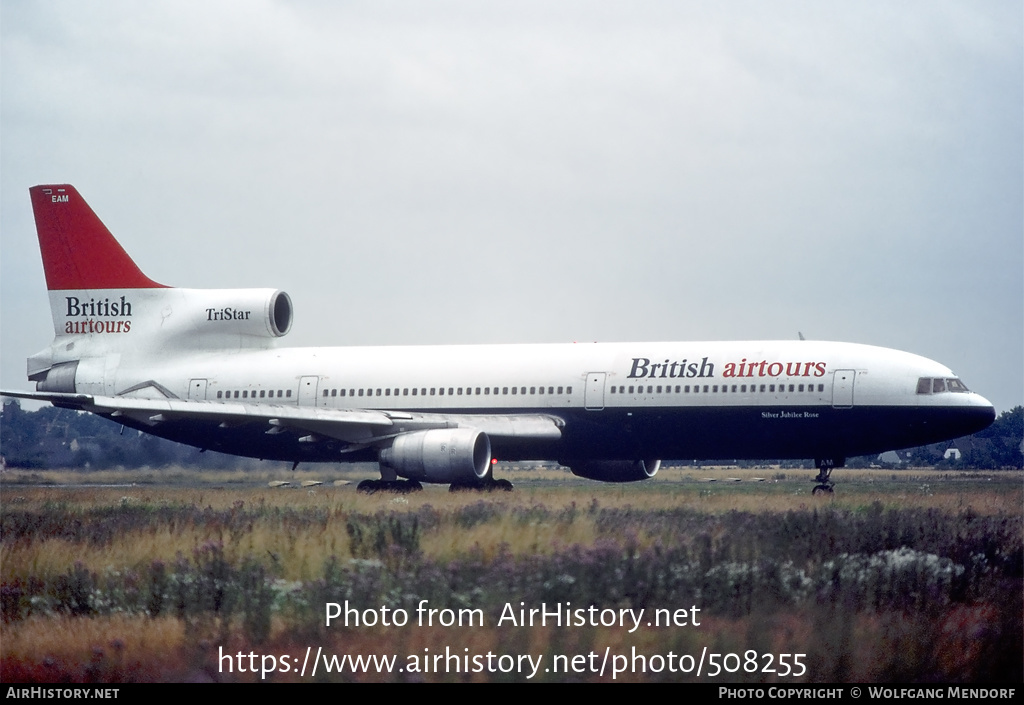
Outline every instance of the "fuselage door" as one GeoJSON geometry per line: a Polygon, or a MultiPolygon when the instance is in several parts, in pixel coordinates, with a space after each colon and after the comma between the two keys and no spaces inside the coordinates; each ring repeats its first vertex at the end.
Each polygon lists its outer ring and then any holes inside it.
{"type": "Polygon", "coordinates": [[[188,396],[189,400],[206,400],[208,379],[190,379],[188,396]]]}
{"type": "Polygon", "coordinates": [[[854,404],[854,387],[856,374],[856,370],[835,370],[833,380],[833,397],[832,404],[833,408],[852,408],[854,404]]]}
{"type": "Polygon", "coordinates": [[[316,402],[316,396],[318,384],[318,376],[302,376],[300,379],[298,401],[298,406],[315,406],[316,402]]]}
{"type": "Polygon", "coordinates": [[[585,391],[585,409],[590,410],[602,410],[604,407],[604,401],[606,373],[600,372],[588,373],[585,391]]]}

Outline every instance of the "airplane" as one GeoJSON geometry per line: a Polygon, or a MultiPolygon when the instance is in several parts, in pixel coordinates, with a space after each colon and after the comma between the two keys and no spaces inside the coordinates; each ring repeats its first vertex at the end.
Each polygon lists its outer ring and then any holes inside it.
{"type": "Polygon", "coordinates": [[[815,459],[815,493],[834,491],[830,473],[848,458],[947,440],[984,429],[996,418],[992,404],[969,389],[949,368],[921,356],[882,347],[812,340],[295,348],[277,345],[292,327],[296,312],[289,294],[275,289],[191,289],[168,287],[146,277],[72,185],[65,184],[30,187],[55,335],[52,344],[27,359],[27,374],[36,391],[3,391],[5,396],[45,401],[64,408],[88,411],[128,427],[207,450],[256,458],[299,462],[378,462],[382,479],[360,482],[362,492],[420,490],[422,482],[451,484],[451,488],[511,489],[511,482],[494,478],[492,460],[555,460],[579,477],[608,482],[630,482],[654,477],[663,459],[815,459]]]}

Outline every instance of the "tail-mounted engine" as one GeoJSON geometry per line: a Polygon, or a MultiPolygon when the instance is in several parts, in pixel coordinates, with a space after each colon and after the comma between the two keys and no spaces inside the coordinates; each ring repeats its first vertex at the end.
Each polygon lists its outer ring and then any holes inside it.
{"type": "Polygon", "coordinates": [[[293,319],[293,305],[288,294],[279,290],[261,289],[213,290],[179,290],[183,295],[185,305],[174,323],[188,329],[191,334],[204,338],[226,336],[241,336],[245,338],[270,339],[281,337],[289,332],[293,319]]]}
{"type": "Polygon", "coordinates": [[[163,348],[182,346],[194,351],[268,347],[272,341],[289,333],[294,317],[293,305],[287,293],[271,289],[194,289],[165,288],[129,291],[122,295],[124,302],[120,308],[130,316],[130,331],[123,335],[96,336],[96,342],[115,348],[119,342],[163,348]]]}

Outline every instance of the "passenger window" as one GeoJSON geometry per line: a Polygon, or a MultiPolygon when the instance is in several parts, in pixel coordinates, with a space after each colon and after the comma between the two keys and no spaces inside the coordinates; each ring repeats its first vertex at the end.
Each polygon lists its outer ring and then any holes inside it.
{"type": "Polygon", "coordinates": [[[475,394],[478,395],[481,393],[480,388],[476,388],[475,390],[475,394]]]}
{"type": "Polygon", "coordinates": [[[507,395],[509,392],[509,388],[507,387],[503,387],[502,390],[502,394],[507,395]]]}
{"type": "Polygon", "coordinates": [[[218,399],[222,398],[223,394],[223,391],[218,391],[217,393],[217,397],[218,399]]]}
{"type": "Polygon", "coordinates": [[[364,391],[361,387],[358,391],[358,395],[359,397],[363,397],[364,395],[364,391]]]}
{"type": "Polygon", "coordinates": [[[292,396],[292,391],[293,390],[289,389],[287,390],[286,391],[286,397],[289,398],[292,396]]]}
{"type": "MultiPolygon", "coordinates": [[[[389,396],[391,395],[391,391],[389,387],[388,389],[385,389],[385,396],[389,396]]],[[[379,394],[379,389],[378,391],[378,396],[379,394]]]]}
{"type": "Polygon", "coordinates": [[[804,390],[804,386],[805,385],[801,384],[798,386],[798,390],[799,392],[803,392],[804,390]]]}
{"type": "MultiPolygon", "coordinates": [[[[560,394],[564,393],[563,392],[563,387],[561,386],[560,385],[557,389],[557,393],[560,394]]],[[[620,389],[620,393],[621,393],[623,388],[621,386],[620,389]]]]}
{"type": "Polygon", "coordinates": [[[554,387],[550,387],[549,385],[548,389],[548,393],[549,395],[554,393],[554,387]]]}
{"type": "Polygon", "coordinates": [[[746,393],[747,391],[747,386],[745,385],[741,385],[741,390],[740,388],[741,393],[746,393]]]}
{"type": "Polygon", "coordinates": [[[512,387],[512,394],[515,395],[517,394],[518,390],[518,388],[514,387],[512,387]]]}
{"type": "Polygon", "coordinates": [[[457,388],[457,393],[458,395],[462,395],[463,393],[463,388],[457,388]]]}
{"type": "Polygon", "coordinates": [[[570,386],[569,385],[566,389],[566,393],[571,395],[572,393],[572,387],[570,386]]]}

